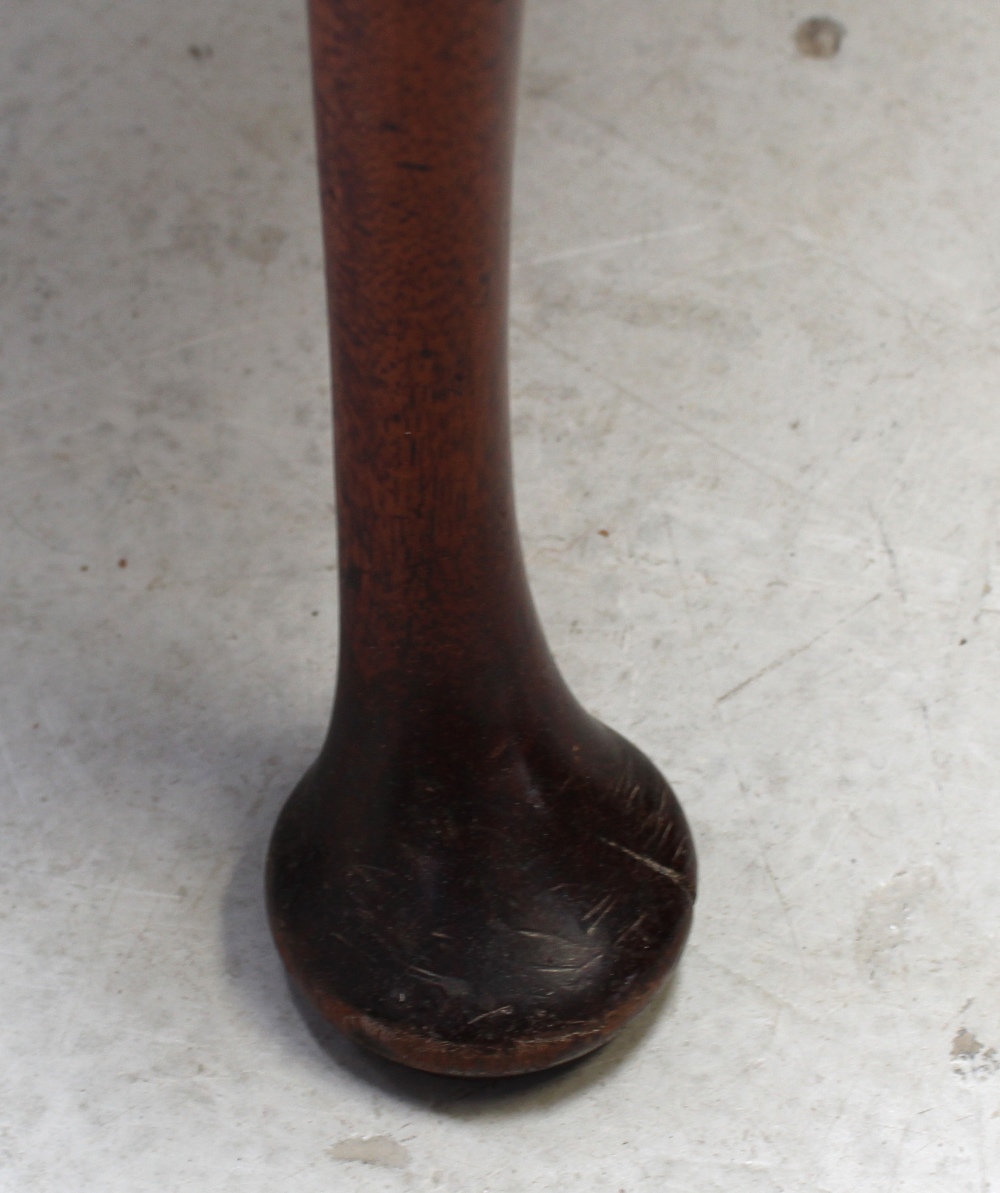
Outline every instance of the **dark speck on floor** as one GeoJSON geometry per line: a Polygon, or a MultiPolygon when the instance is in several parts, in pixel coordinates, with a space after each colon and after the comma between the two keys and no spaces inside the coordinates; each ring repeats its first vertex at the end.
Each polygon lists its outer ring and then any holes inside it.
{"type": "Polygon", "coordinates": [[[796,47],[803,56],[815,58],[829,58],[835,56],[839,51],[846,32],[843,25],[829,17],[813,17],[803,21],[796,30],[794,39],[796,47]]]}

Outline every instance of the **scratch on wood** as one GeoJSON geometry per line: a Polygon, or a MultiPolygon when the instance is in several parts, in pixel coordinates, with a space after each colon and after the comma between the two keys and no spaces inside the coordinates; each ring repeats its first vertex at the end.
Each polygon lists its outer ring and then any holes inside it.
{"type": "Polygon", "coordinates": [[[575,963],[571,962],[534,967],[536,972],[542,974],[555,974],[559,975],[574,974],[579,975],[596,965],[601,963],[602,959],[601,955],[597,955],[586,960],[575,963]]]}
{"type": "Polygon", "coordinates": [[[611,911],[617,903],[617,898],[612,895],[608,895],[603,898],[587,913],[582,918],[582,922],[590,924],[587,928],[587,935],[591,937],[600,924],[611,911]]]}
{"type": "Polygon", "coordinates": [[[476,1016],[468,1021],[466,1026],[470,1026],[492,1017],[502,1015],[508,1015],[514,1013],[514,1006],[507,1005],[488,1011],[476,1016]]]}
{"type": "Polygon", "coordinates": [[[582,922],[587,923],[596,916],[598,920],[604,915],[615,900],[615,896],[611,894],[606,894],[586,913],[581,918],[582,922]]]}
{"type": "Polygon", "coordinates": [[[643,912],[638,917],[632,924],[620,933],[616,941],[616,945],[620,945],[622,941],[636,931],[643,923],[647,917],[647,913],[643,912]]]}
{"type": "Polygon", "coordinates": [[[515,929],[517,934],[533,939],[555,941],[562,945],[567,945],[576,948],[580,948],[579,944],[567,937],[558,934],[526,929],[515,929]]]}
{"type": "Polygon", "coordinates": [[[686,891],[689,895],[691,894],[690,885],[685,876],[678,871],[662,864],[646,856],[636,852],[621,844],[602,837],[598,837],[603,843],[622,852],[643,864],[655,872],[668,879],[686,891]]]}

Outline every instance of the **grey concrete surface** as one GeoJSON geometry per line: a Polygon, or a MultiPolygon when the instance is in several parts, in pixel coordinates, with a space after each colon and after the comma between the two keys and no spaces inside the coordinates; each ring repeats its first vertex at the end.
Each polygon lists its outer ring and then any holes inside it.
{"type": "Polygon", "coordinates": [[[294,1005],[268,937],[261,900],[262,855],[277,808],[321,741],[332,693],[336,609],[326,350],[304,16],[299,2],[5,0],[0,16],[0,1190],[14,1193],[315,1191],[485,1193],[982,1193],[1000,1189],[1000,590],[994,592],[1000,494],[1000,25],[986,0],[841,0],[830,12],[847,31],[835,57],[804,57],[794,31],[814,11],[783,0],[529,0],[517,164],[512,363],[518,499],[532,581],[555,652],[583,702],[650,752],[676,786],[698,835],[703,879],[695,931],[678,979],[659,1006],[598,1057],[549,1078],[478,1086],[396,1073],[314,1028],[294,1005]]]}

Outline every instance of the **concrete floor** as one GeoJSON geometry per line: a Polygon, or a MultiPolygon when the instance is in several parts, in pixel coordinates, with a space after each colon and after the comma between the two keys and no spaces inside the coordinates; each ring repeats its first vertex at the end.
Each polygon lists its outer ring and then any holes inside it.
{"type": "Polygon", "coordinates": [[[829,60],[802,56],[792,38],[808,9],[784,0],[531,0],[526,36],[517,181],[512,362],[518,493],[531,576],[555,652],[583,702],[646,749],[674,782],[698,834],[703,880],[694,936],[670,995],[604,1053],[548,1079],[479,1086],[398,1073],[311,1029],[291,1000],[262,915],[261,865],[270,824],[326,728],[336,646],[327,367],[303,10],[297,1],[7,0],[0,22],[0,1186],[15,1193],[221,1191],[516,1193],[983,1193],[1000,1190],[1000,697],[997,693],[1000,588],[994,579],[1000,505],[1000,27],[987,0],[838,0],[844,48],[829,60]]]}

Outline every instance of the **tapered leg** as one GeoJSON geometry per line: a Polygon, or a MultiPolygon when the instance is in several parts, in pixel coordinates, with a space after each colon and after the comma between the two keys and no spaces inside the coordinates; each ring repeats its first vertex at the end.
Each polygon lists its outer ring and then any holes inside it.
{"type": "Polygon", "coordinates": [[[508,240],[514,90],[520,9],[518,0],[311,0],[311,26],[332,349],[340,568],[340,653],[334,714],[326,744],[279,817],[268,858],[268,902],[275,939],[293,979],[323,1015],[361,1043],[412,1066],[445,1074],[518,1074],[566,1061],[600,1045],[645,1004],[675,965],[689,929],[695,888],[695,854],[683,814],[665,780],[637,749],[584,712],[566,688],[545,645],[527,586],[514,516],[506,384],[508,240]]]}

